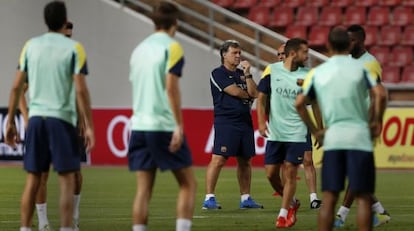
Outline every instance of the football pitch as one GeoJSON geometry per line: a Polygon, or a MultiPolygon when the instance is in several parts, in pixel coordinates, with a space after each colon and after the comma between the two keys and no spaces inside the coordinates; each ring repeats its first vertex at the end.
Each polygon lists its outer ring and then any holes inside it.
{"type": "MultiPolygon", "coordinates": [[[[264,209],[248,210],[242,210],[238,208],[240,199],[235,168],[229,167],[222,170],[216,190],[217,199],[224,209],[211,211],[202,210],[201,206],[204,199],[204,185],[205,167],[196,167],[196,174],[198,181],[198,189],[192,230],[197,231],[266,231],[275,230],[274,221],[279,211],[281,201],[280,197],[272,197],[273,192],[265,176],[264,168],[254,168],[252,180],[252,196],[259,203],[264,204],[264,209]]],[[[135,190],[135,175],[127,170],[127,167],[83,167],[84,181],[81,202],[81,231],[104,231],[131,230],[131,206],[135,190]]],[[[414,231],[414,171],[400,171],[382,170],[377,173],[377,190],[376,194],[392,217],[391,222],[374,229],[385,231],[414,231]]],[[[21,194],[25,179],[25,174],[20,165],[1,165],[0,170],[1,179],[0,188],[0,231],[18,230],[20,216],[19,211],[21,194]]],[[[149,231],[173,231],[175,227],[175,207],[177,191],[177,186],[171,172],[158,172],[154,193],[150,206],[149,231]]],[[[299,173],[301,178],[298,182],[297,195],[302,204],[298,212],[298,222],[289,230],[312,231],[317,230],[317,211],[309,209],[309,196],[304,179],[304,173],[302,169],[299,173]]],[[[56,174],[51,173],[48,185],[48,209],[49,219],[53,228],[57,231],[59,221],[57,206],[58,187],[56,174]]],[[[356,209],[353,205],[345,227],[339,230],[357,230],[355,221],[356,209]]],[[[33,230],[37,230],[37,218],[35,213],[33,225],[33,230]]],[[[317,196],[322,197],[319,191],[317,196]]]]}

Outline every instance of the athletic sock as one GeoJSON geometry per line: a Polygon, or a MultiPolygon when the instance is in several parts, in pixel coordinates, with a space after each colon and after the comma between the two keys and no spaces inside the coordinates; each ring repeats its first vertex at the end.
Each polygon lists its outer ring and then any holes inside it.
{"type": "Polygon", "coordinates": [[[135,224],[137,225],[133,225],[132,230],[133,231],[146,231],[146,225],[142,224],[135,224]]]}
{"type": "Polygon", "coordinates": [[[288,210],[283,208],[281,208],[279,213],[278,217],[282,217],[287,218],[288,210]]]}
{"type": "Polygon", "coordinates": [[[211,197],[215,197],[215,194],[206,194],[205,199],[205,200],[209,200],[211,197]]]}
{"type": "Polygon", "coordinates": [[[340,215],[342,221],[345,221],[348,214],[350,210],[350,209],[344,206],[341,206],[338,211],[337,214],[338,215],[340,215]]]}
{"type": "Polygon", "coordinates": [[[176,221],[176,231],[191,231],[191,229],[192,221],[189,219],[178,218],[176,221]]]}
{"type": "Polygon", "coordinates": [[[47,215],[47,203],[43,203],[41,204],[36,204],[36,208],[39,224],[39,229],[43,228],[45,225],[49,224],[48,218],[47,215]]]}
{"type": "Polygon", "coordinates": [[[79,212],[80,200],[81,196],[79,193],[78,195],[74,195],[73,202],[74,203],[73,206],[73,216],[74,220],[78,221],[79,219],[79,212]]]}
{"type": "Polygon", "coordinates": [[[250,194],[242,194],[241,197],[241,202],[245,201],[246,200],[250,197],[250,194]]]}
{"type": "Polygon", "coordinates": [[[385,210],[381,203],[379,201],[377,202],[372,205],[372,209],[373,211],[378,213],[381,214],[385,212],[385,210]]]}
{"type": "Polygon", "coordinates": [[[310,202],[311,202],[318,199],[317,196],[317,194],[315,193],[310,193],[310,202]]]}

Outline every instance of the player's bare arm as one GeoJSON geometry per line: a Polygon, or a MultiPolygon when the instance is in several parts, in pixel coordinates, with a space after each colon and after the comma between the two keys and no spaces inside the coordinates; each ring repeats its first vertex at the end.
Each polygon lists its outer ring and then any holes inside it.
{"type": "Polygon", "coordinates": [[[301,94],[299,94],[296,99],[295,106],[298,113],[304,122],[307,127],[308,127],[310,131],[315,137],[319,145],[321,146],[323,145],[324,129],[323,129],[316,127],[312,120],[306,107],[307,102],[309,102],[309,100],[305,95],[301,94]]]}
{"type": "Polygon", "coordinates": [[[179,76],[169,73],[166,80],[166,88],[167,94],[174,118],[177,125],[173,133],[169,148],[170,152],[176,152],[181,146],[183,142],[183,124],[181,108],[181,95],[179,85],[179,76]]]}
{"type": "Polygon", "coordinates": [[[9,118],[6,126],[5,143],[13,147],[16,147],[16,144],[21,141],[20,140],[17,131],[14,119],[17,107],[22,94],[24,82],[25,82],[27,74],[24,72],[18,70],[16,73],[16,76],[11,90],[9,99],[8,118],[9,118]]]}
{"type": "Polygon", "coordinates": [[[74,79],[76,91],[76,99],[79,110],[80,117],[85,124],[84,135],[85,142],[86,146],[86,151],[88,152],[95,146],[94,126],[92,118],[91,108],[91,104],[89,91],[87,87],[85,79],[85,75],[81,74],[75,74],[74,79]]]}
{"type": "Polygon", "coordinates": [[[387,98],[386,100],[387,94],[385,88],[381,85],[377,85],[371,89],[372,103],[373,117],[372,115],[370,123],[371,133],[372,137],[377,137],[381,134],[382,128],[382,121],[386,106],[387,98]]]}
{"type": "Polygon", "coordinates": [[[266,107],[268,99],[268,95],[262,92],[259,92],[258,95],[256,108],[258,120],[259,133],[264,137],[267,137],[268,131],[266,120],[266,107]]]}

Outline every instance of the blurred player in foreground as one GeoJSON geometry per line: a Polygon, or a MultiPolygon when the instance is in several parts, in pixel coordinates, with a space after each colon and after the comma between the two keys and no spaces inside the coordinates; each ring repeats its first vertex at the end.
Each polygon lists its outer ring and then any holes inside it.
{"type": "Polygon", "coordinates": [[[375,166],[373,152],[372,137],[378,137],[381,132],[381,121],[386,100],[386,93],[373,79],[370,72],[358,61],[351,59],[348,55],[350,40],[346,28],[336,27],[330,31],[328,38],[328,49],[333,56],[324,63],[310,71],[303,84],[303,93],[299,94],[296,101],[296,107],[303,120],[317,140],[324,148],[322,171],[322,181],[323,201],[318,220],[318,231],[328,231],[333,229],[335,206],[338,200],[340,191],[344,190],[346,176],[349,182],[349,190],[353,192],[358,202],[357,222],[359,231],[372,231],[371,216],[371,196],[375,189],[375,166]],[[325,128],[317,128],[311,120],[306,107],[307,102],[318,100],[325,128]],[[368,111],[365,102],[370,90],[372,97],[372,117],[368,111]]]}

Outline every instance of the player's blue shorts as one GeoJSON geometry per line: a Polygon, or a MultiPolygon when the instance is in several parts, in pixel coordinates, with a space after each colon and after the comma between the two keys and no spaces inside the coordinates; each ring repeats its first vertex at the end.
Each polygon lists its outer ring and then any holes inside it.
{"type": "Polygon", "coordinates": [[[181,148],[175,153],[171,153],[168,148],[172,137],[172,132],[139,131],[132,131],[129,143],[128,152],[128,163],[130,171],[147,170],[158,168],[163,171],[168,170],[175,170],[191,166],[192,164],[192,158],[191,153],[185,138],[181,148]]]}
{"type": "Polygon", "coordinates": [[[26,135],[26,150],[23,156],[24,164],[24,168],[26,171],[36,173],[49,171],[50,163],[53,163],[54,170],[60,173],[66,172],[77,171],[80,169],[80,158],[81,156],[79,147],[78,130],[71,124],[60,119],[49,117],[34,116],[29,119],[26,135]]]}
{"type": "Polygon", "coordinates": [[[214,140],[213,154],[220,155],[224,157],[229,157],[233,156],[249,158],[255,156],[255,152],[254,131],[252,126],[240,124],[215,124],[214,127],[215,131],[214,140]]]}
{"type": "Polygon", "coordinates": [[[305,151],[309,151],[309,140],[306,142],[290,142],[270,141],[268,140],[266,144],[265,156],[264,161],[265,165],[269,165],[280,164],[286,161],[297,165],[302,164],[305,151]]]}
{"type": "Polygon", "coordinates": [[[296,164],[302,164],[303,160],[304,152],[307,151],[312,151],[312,143],[311,134],[307,132],[306,143],[300,142],[291,142],[267,141],[266,146],[264,163],[270,165],[283,163],[285,160],[291,163],[296,164]]]}
{"type": "Polygon", "coordinates": [[[322,168],[322,191],[340,192],[340,191],[344,190],[346,175],[348,178],[350,190],[355,193],[374,193],[375,187],[375,165],[373,152],[360,151],[354,150],[330,150],[324,152],[322,168]]]}

